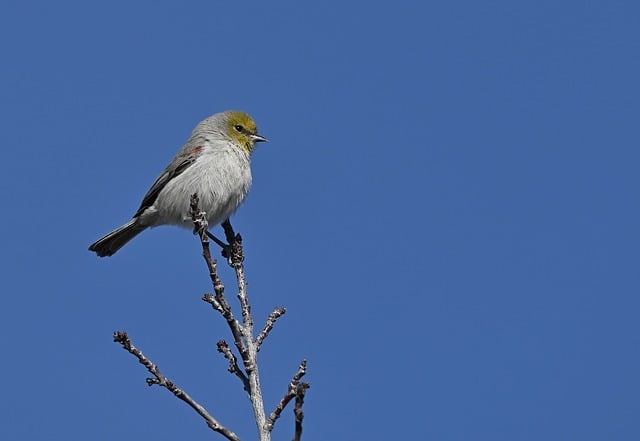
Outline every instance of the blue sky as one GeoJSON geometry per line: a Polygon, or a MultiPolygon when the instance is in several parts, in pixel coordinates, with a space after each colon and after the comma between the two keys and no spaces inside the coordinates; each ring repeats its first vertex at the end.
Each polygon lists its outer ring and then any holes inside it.
{"type": "MultiPolygon", "coordinates": [[[[149,186],[201,119],[220,110],[237,109],[250,113],[270,143],[258,146],[253,159],[254,187],[232,223],[244,236],[250,299],[259,324],[276,305],[289,308],[259,353],[267,410],[275,406],[302,357],[309,360],[304,440],[627,440],[640,438],[639,226],[640,7],[632,1],[348,2],[104,2],[7,0],[0,7],[0,109],[4,166],[1,174],[3,299],[0,318],[4,399],[0,401],[0,438],[13,440],[218,439],[190,409],[162,389],[146,387],[144,368],[110,340],[114,330],[127,330],[134,341],[171,378],[245,439],[256,439],[249,403],[215,347],[216,340],[230,337],[223,320],[198,299],[211,289],[196,239],[183,230],[164,227],[145,232],[112,258],[100,259],[85,249],[91,242],[131,217],[149,186]]],[[[293,419],[288,411],[274,430],[274,439],[292,439],[293,419]]],[[[233,299],[234,276],[226,266],[220,272],[233,299]]]]}

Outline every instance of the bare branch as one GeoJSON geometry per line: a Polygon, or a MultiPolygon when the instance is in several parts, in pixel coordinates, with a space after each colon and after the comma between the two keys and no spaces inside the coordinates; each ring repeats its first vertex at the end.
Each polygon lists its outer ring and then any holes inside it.
{"type": "Polygon", "coordinates": [[[230,247],[223,249],[223,256],[227,257],[230,264],[235,271],[238,285],[238,292],[242,313],[242,326],[234,317],[224,295],[224,288],[217,275],[216,265],[209,252],[209,242],[203,238],[202,224],[199,220],[199,213],[197,195],[194,194],[191,199],[191,211],[195,226],[200,232],[204,257],[210,272],[212,282],[216,291],[215,302],[211,302],[211,296],[204,296],[203,300],[208,302],[225,317],[234,337],[234,342],[240,353],[248,381],[248,394],[252,405],[260,439],[262,441],[270,441],[270,431],[266,429],[266,420],[257,363],[257,345],[254,340],[253,319],[250,313],[250,307],[247,292],[247,286],[244,273],[242,239],[240,234],[235,234],[228,218],[222,224],[230,247]]]}
{"type": "MultiPolygon", "coordinates": [[[[209,270],[211,280],[217,295],[218,293],[218,289],[222,284],[217,274],[216,261],[211,256],[209,247],[208,224],[205,212],[200,211],[198,205],[200,200],[196,192],[190,197],[190,212],[192,220],[194,224],[194,234],[198,234],[200,238],[203,252],[203,256],[209,270]]],[[[222,285],[221,290],[225,289],[222,285]]]]}
{"type": "Polygon", "coordinates": [[[217,348],[219,353],[220,351],[229,362],[228,371],[236,375],[241,381],[243,383],[244,389],[247,393],[250,393],[250,388],[249,381],[245,374],[241,371],[237,363],[237,360],[235,356],[232,352],[228,345],[224,340],[217,341],[217,348]]]}
{"type": "MultiPolygon", "coordinates": [[[[250,306],[247,293],[247,285],[244,273],[242,239],[240,235],[236,234],[231,244],[231,254],[230,259],[232,266],[235,270],[238,287],[238,297],[240,301],[243,322],[242,331],[243,341],[246,348],[246,356],[242,353],[242,358],[245,370],[249,381],[250,389],[249,398],[252,404],[260,438],[261,441],[266,441],[270,440],[270,432],[267,428],[266,423],[266,419],[258,369],[257,358],[258,347],[254,337],[253,319],[250,312],[250,306]]],[[[225,231],[229,236],[232,231],[230,223],[226,221],[225,231]]]]}
{"type": "Polygon", "coordinates": [[[236,277],[238,285],[238,298],[240,302],[243,322],[244,325],[245,337],[249,336],[249,337],[253,342],[253,318],[251,314],[251,309],[247,293],[246,279],[244,273],[242,239],[238,233],[231,245],[232,251],[231,262],[236,274],[236,277]]]}
{"type": "Polygon", "coordinates": [[[273,328],[277,319],[286,313],[286,309],[283,307],[276,307],[274,311],[270,313],[263,329],[258,335],[255,341],[259,352],[261,345],[270,332],[273,328]]]}
{"type": "Polygon", "coordinates": [[[193,233],[199,235],[201,239],[201,242],[208,242],[208,237],[206,234],[208,227],[208,221],[206,217],[206,213],[199,210],[199,198],[196,192],[190,196],[190,213],[192,220],[194,224],[194,229],[193,233]]]}
{"type": "Polygon", "coordinates": [[[310,387],[310,383],[299,383],[296,389],[296,397],[294,410],[295,418],[295,433],[293,441],[300,441],[302,434],[302,423],[304,416],[302,409],[304,403],[304,399],[306,392],[306,390],[310,387]]]}
{"type": "Polygon", "coordinates": [[[207,410],[161,373],[157,365],[149,359],[137,348],[133,345],[126,332],[115,331],[114,334],[114,342],[120,343],[123,348],[137,358],[140,363],[144,365],[155,378],[147,378],[147,384],[150,386],[155,384],[164,387],[170,391],[178,398],[186,403],[198,413],[206,422],[209,427],[231,441],[240,441],[240,439],[235,433],[223,426],[220,422],[207,412],[207,410]]]}
{"type": "Polygon", "coordinates": [[[213,308],[214,309],[222,314],[224,313],[225,309],[216,298],[213,294],[208,293],[203,295],[202,300],[210,304],[213,308]]]}
{"type": "Polygon", "coordinates": [[[276,421],[280,416],[289,402],[297,396],[301,378],[306,374],[307,360],[302,360],[297,371],[294,375],[290,383],[289,383],[287,391],[267,420],[266,426],[269,431],[272,431],[276,421]]]}
{"type": "Polygon", "coordinates": [[[208,224],[205,213],[199,210],[199,198],[195,193],[191,196],[190,203],[191,216],[194,223],[194,231],[199,234],[205,262],[209,271],[210,279],[214,289],[215,295],[207,294],[203,295],[203,300],[211,305],[217,311],[221,313],[227,322],[234,338],[234,343],[243,358],[247,357],[247,352],[243,340],[241,325],[234,316],[224,294],[224,285],[218,275],[217,270],[217,261],[212,258],[209,245],[209,237],[207,233],[208,224]]]}
{"type": "Polygon", "coordinates": [[[242,356],[243,360],[248,356],[247,351],[243,342],[243,335],[241,326],[237,319],[233,315],[224,295],[221,290],[220,295],[213,296],[210,294],[205,294],[202,299],[204,301],[212,305],[212,306],[216,311],[220,312],[227,322],[234,339],[234,344],[242,356]]]}
{"type": "MultiPolygon", "coordinates": [[[[227,343],[223,340],[218,341],[217,348],[229,362],[228,370],[240,379],[252,405],[260,441],[270,441],[270,435],[276,421],[289,403],[295,398],[295,441],[299,441],[302,433],[302,423],[304,416],[302,408],[306,391],[310,386],[300,381],[306,372],[306,360],[303,360],[288,386],[287,391],[267,420],[265,413],[258,369],[257,356],[261,346],[274,327],[276,322],[287,310],[283,307],[276,307],[268,317],[262,330],[254,339],[254,324],[247,292],[247,284],[244,271],[244,258],[241,235],[235,233],[228,219],[222,223],[229,246],[208,232],[208,221],[205,213],[199,210],[199,197],[194,193],[190,200],[190,212],[194,225],[194,233],[200,236],[202,252],[214,290],[214,294],[204,294],[203,299],[225,318],[233,336],[235,345],[241,356],[243,369],[227,343]],[[242,322],[235,318],[225,296],[225,288],[217,272],[217,261],[211,257],[209,243],[210,238],[223,248],[223,256],[227,258],[231,267],[235,270],[242,316],[242,322]]],[[[178,398],[186,403],[204,419],[209,427],[231,441],[239,441],[238,436],[221,424],[190,396],[162,374],[157,366],[132,344],[126,332],[115,331],[113,340],[138,359],[154,377],[146,378],[147,385],[159,385],[170,391],[178,398]]]]}

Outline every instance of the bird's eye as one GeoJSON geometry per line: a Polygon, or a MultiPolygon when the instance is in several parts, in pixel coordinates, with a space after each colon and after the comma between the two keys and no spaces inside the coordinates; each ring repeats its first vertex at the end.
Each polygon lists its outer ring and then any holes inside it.
{"type": "Polygon", "coordinates": [[[236,131],[241,132],[243,132],[244,129],[242,125],[235,125],[234,127],[236,131]]]}

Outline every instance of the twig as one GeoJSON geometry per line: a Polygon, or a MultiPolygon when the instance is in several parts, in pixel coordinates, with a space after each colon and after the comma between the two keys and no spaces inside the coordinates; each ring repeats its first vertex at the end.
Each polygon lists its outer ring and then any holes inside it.
{"type": "Polygon", "coordinates": [[[211,257],[209,246],[208,226],[208,222],[206,217],[206,213],[199,210],[199,198],[196,192],[190,197],[190,213],[194,226],[194,234],[198,234],[200,238],[202,247],[203,255],[210,273],[210,277],[215,290],[217,285],[221,284],[220,280],[217,275],[216,262],[211,257]]]}
{"type": "Polygon", "coordinates": [[[274,311],[270,313],[263,329],[258,335],[256,339],[257,350],[260,351],[260,348],[263,342],[273,328],[277,319],[286,313],[286,308],[282,307],[276,307],[274,311]]]}
{"type": "Polygon", "coordinates": [[[248,354],[243,341],[242,327],[238,321],[233,315],[224,295],[222,294],[214,296],[210,294],[205,294],[202,299],[204,301],[208,303],[224,317],[229,327],[234,338],[234,344],[240,353],[243,360],[248,356],[248,354]]]}
{"type": "Polygon", "coordinates": [[[294,410],[295,418],[295,433],[293,441],[300,441],[302,434],[302,423],[304,416],[302,408],[306,391],[310,387],[310,383],[299,383],[296,389],[296,398],[294,410]]]}
{"type": "Polygon", "coordinates": [[[244,336],[253,339],[253,318],[251,314],[251,309],[247,293],[246,279],[244,273],[242,240],[239,233],[232,245],[232,254],[231,261],[236,274],[236,278],[238,285],[238,298],[240,303],[244,328],[244,336]]]}
{"type": "Polygon", "coordinates": [[[193,233],[199,235],[202,242],[208,242],[208,237],[206,233],[208,229],[208,221],[206,217],[206,213],[199,211],[199,198],[196,192],[190,196],[190,213],[192,220],[194,223],[194,229],[193,233]]]}
{"type": "Polygon", "coordinates": [[[270,432],[267,428],[266,423],[266,419],[260,381],[257,359],[258,346],[254,338],[253,318],[251,314],[247,291],[247,285],[244,273],[242,239],[240,235],[236,234],[231,246],[232,252],[230,259],[236,274],[236,278],[238,286],[238,297],[241,305],[243,325],[242,330],[243,339],[247,352],[247,356],[242,358],[246,373],[249,380],[250,390],[249,398],[252,404],[260,438],[261,441],[266,441],[270,440],[270,432]]]}
{"type": "Polygon", "coordinates": [[[235,356],[232,352],[227,343],[223,340],[219,340],[217,343],[217,351],[223,353],[224,357],[229,361],[228,371],[236,375],[241,381],[243,383],[244,389],[247,393],[250,393],[250,387],[248,379],[244,373],[240,369],[237,363],[237,360],[235,356]]]}
{"type": "Polygon", "coordinates": [[[220,422],[207,412],[207,410],[161,373],[157,365],[150,360],[137,348],[133,345],[126,332],[116,331],[114,334],[114,342],[120,343],[123,348],[137,358],[140,363],[144,365],[147,369],[155,378],[146,378],[147,385],[151,386],[155,384],[164,387],[170,391],[178,398],[186,403],[196,411],[199,415],[203,417],[209,427],[231,441],[240,441],[240,439],[235,433],[223,426],[220,422]]]}
{"type": "Polygon", "coordinates": [[[234,339],[234,343],[244,360],[247,355],[246,349],[243,342],[241,325],[233,315],[224,294],[224,285],[218,275],[217,270],[217,261],[212,258],[209,245],[209,237],[207,230],[208,224],[205,213],[199,210],[199,198],[195,192],[190,199],[190,211],[191,217],[194,223],[194,230],[199,236],[201,240],[202,254],[209,271],[210,279],[214,289],[215,295],[207,294],[203,295],[203,300],[211,305],[214,309],[222,314],[231,330],[234,339]]]}
{"type": "MultiPolygon", "coordinates": [[[[273,430],[276,421],[280,416],[289,402],[297,396],[301,378],[306,374],[307,362],[306,360],[302,360],[297,371],[292,378],[291,382],[289,383],[287,391],[267,420],[266,425],[269,431],[273,430]]],[[[306,382],[301,384],[307,384],[306,382]]]]}

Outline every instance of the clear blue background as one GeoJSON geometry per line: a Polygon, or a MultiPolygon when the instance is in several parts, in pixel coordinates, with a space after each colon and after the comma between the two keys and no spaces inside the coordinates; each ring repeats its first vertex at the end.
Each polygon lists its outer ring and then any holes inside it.
{"type": "MultiPolygon", "coordinates": [[[[131,218],[146,190],[202,118],[229,108],[250,112],[271,143],[260,145],[254,156],[254,188],[232,222],[245,238],[250,295],[258,324],[277,305],[289,308],[259,354],[267,410],[278,401],[302,357],[310,360],[304,440],[640,440],[639,224],[640,6],[634,1],[267,2],[169,1],[4,1],[0,7],[0,73],[2,248],[1,365],[0,438],[8,440],[218,439],[195,413],[164,390],[145,386],[146,370],[112,341],[112,331],[123,328],[166,374],[246,440],[256,438],[249,403],[215,347],[217,339],[230,337],[224,321],[199,298],[211,289],[196,239],[185,231],[164,227],[146,232],[112,258],[99,259],[86,249],[93,240],[131,218]]],[[[275,428],[274,439],[292,439],[293,421],[289,410],[275,428]]],[[[230,298],[235,300],[233,272],[220,269],[230,298]]]]}

